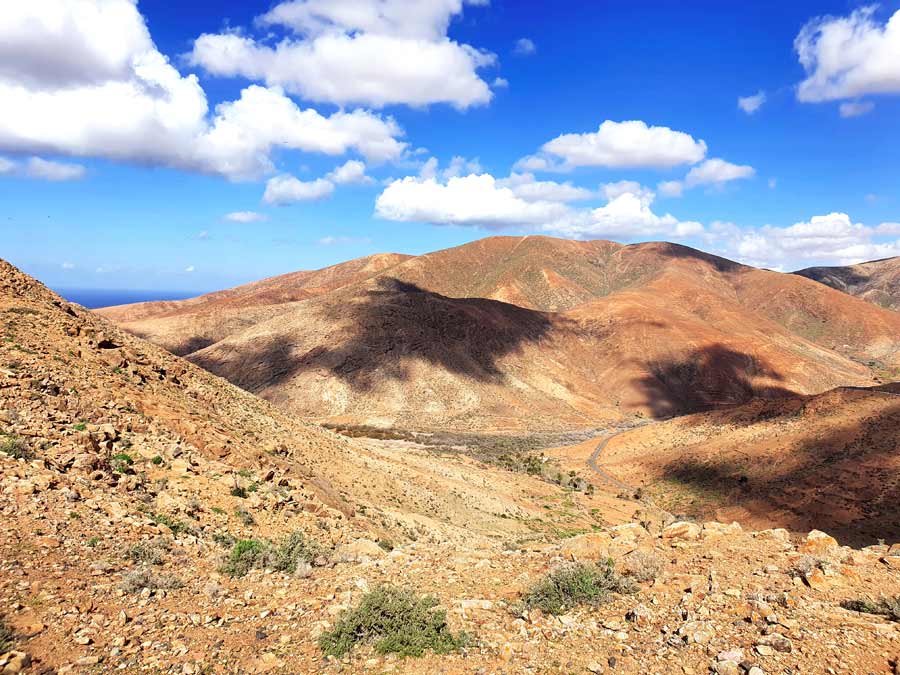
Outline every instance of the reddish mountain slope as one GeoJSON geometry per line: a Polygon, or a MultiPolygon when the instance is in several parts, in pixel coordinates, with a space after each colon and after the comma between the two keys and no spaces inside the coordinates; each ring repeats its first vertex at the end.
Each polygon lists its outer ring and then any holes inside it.
{"type": "Polygon", "coordinates": [[[108,317],[244,387],[303,415],[361,423],[498,428],[585,426],[636,413],[663,416],[743,401],[756,394],[813,393],[843,384],[873,384],[871,364],[888,371],[900,366],[900,316],[798,276],[759,270],[678,245],[659,243],[624,246],[610,242],[580,242],[542,237],[496,237],[418,257],[373,257],[317,272],[278,277],[228,292],[167,306],[165,315],[137,307],[103,310],[108,317]],[[272,305],[271,297],[290,299],[272,305]]]}
{"type": "Polygon", "coordinates": [[[814,280],[846,293],[860,297],[882,307],[900,311],[900,256],[843,267],[816,267],[800,270],[794,273],[814,280]]]}

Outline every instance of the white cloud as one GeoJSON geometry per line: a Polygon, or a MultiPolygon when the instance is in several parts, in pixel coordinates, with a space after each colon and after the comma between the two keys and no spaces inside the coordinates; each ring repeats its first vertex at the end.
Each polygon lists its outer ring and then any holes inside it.
{"type": "Polygon", "coordinates": [[[684,182],[686,187],[694,187],[700,185],[720,185],[729,181],[751,177],[756,174],[753,167],[745,165],[736,165],[718,158],[711,158],[692,168],[688,173],[684,182]]]}
{"type": "Polygon", "coordinates": [[[877,235],[894,234],[891,228],[872,228],[853,222],[847,214],[837,212],[813,217],[808,221],[800,222],[784,229],[767,225],[756,230],[741,232],[733,245],[733,251],[739,259],[753,265],[777,268],[815,264],[829,264],[846,265],[874,259],[900,255],[900,241],[876,241],[877,235]]]}
{"type": "Polygon", "coordinates": [[[609,183],[600,186],[600,194],[609,201],[613,200],[626,193],[630,193],[651,202],[655,199],[655,195],[653,191],[632,180],[622,180],[617,182],[609,183]]]}
{"type": "Polygon", "coordinates": [[[0,157],[0,175],[17,176],[28,178],[58,182],[78,180],[84,177],[86,170],[82,165],[58,162],[46,160],[33,156],[24,162],[17,162],[0,157]]]}
{"type": "MultiPolygon", "coordinates": [[[[269,218],[264,214],[251,211],[240,211],[228,213],[224,216],[225,220],[240,223],[248,223],[259,222],[267,220],[269,218]]],[[[204,231],[201,235],[207,234],[204,231]]]]}
{"type": "Polygon", "coordinates": [[[356,160],[348,160],[346,163],[336,168],[328,174],[327,178],[332,182],[336,184],[370,184],[375,181],[365,174],[366,167],[363,162],[356,160]]]}
{"type": "Polygon", "coordinates": [[[571,170],[571,167],[564,166],[559,160],[545,155],[527,155],[516,162],[513,167],[516,170],[527,172],[541,171],[542,172],[565,172],[571,170]]]}
{"type": "Polygon", "coordinates": [[[337,236],[326,236],[317,240],[317,244],[325,246],[348,245],[355,245],[370,244],[372,240],[367,237],[337,236]]]}
{"type": "Polygon", "coordinates": [[[70,262],[64,262],[60,265],[62,269],[68,271],[75,269],[75,264],[70,262]]]}
{"type": "Polygon", "coordinates": [[[595,196],[591,190],[576,186],[569,182],[561,183],[550,181],[538,181],[532,173],[513,173],[507,178],[496,181],[497,186],[510,188],[517,197],[530,202],[540,201],[557,202],[566,202],[586,200],[595,196]]]}
{"type": "Polygon", "coordinates": [[[683,182],[676,180],[671,180],[669,181],[663,181],[657,184],[658,193],[662,196],[675,198],[683,196],[683,182]]]}
{"type": "Polygon", "coordinates": [[[0,150],[24,153],[88,156],[225,175],[234,179],[255,178],[274,170],[270,154],[276,146],[335,155],[355,150],[374,161],[398,158],[406,146],[396,138],[403,134],[395,122],[362,110],[336,112],[326,118],[314,110],[301,110],[277,88],[247,87],[237,101],[221,103],[210,116],[206,96],[195,75],[182,76],[156,48],[133,0],[34,0],[0,4],[0,150]]]}
{"type": "Polygon", "coordinates": [[[195,272],[195,266],[191,265],[187,267],[186,267],[184,271],[184,272],[189,274],[195,272]]]}
{"type": "Polygon", "coordinates": [[[862,116],[874,110],[875,104],[868,101],[861,101],[859,102],[844,102],[839,105],[839,113],[842,118],[848,118],[862,116]]]}
{"type": "Polygon", "coordinates": [[[239,33],[203,34],[195,42],[188,60],[216,76],[240,76],[280,86],[309,100],[339,104],[360,103],[379,107],[391,104],[425,105],[445,102],[461,109],[490,102],[492,95],[490,88],[477,71],[496,62],[494,54],[449,39],[446,34],[450,19],[463,11],[461,0],[433,0],[426,2],[410,2],[402,0],[294,0],[279,4],[256,21],[263,26],[281,26],[292,30],[296,37],[285,38],[273,46],[239,33]]]}
{"type": "Polygon", "coordinates": [[[606,120],[599,127],[597,132],[578,134],[564,134],[541,146],[544,154],[561,158],[567,167],[590,166],[601,166],[613,168],[668,168],[682,164],[694,164],[705,156],[707,147],[704,141],[695,139],[687,133],[673,130],[667,127],[651,126],[640,120],[617,122],[606,120]]]}
{"type": "Polygon", "coordinates": [[[739,97],[737,104],[739,108],[748,114],[752,114],[758,111],[766,101],[767,99],[766,95],[764,91],[760,91],[754,95],[743,97],[739,97]]]}
{"type": "Polygon", "coordinates": [[[806,102],[817,102],[853,98],[869,94],[900,93],[900,11],[896,12],[884,25],[875,19],[876,6],[872,5],[855,10],[847,17],[819,17],[806,24],[795,39],[794,47],[808,77],[797,87],[797,99],[806,102]]]}
{"type": "Polygon", "coordinates": [[[521,38],[516,41],[514,49],[514,53],[519,56],[525,56],[534,54],[536,51],[536,45],[530,38],[521,38]]]}
{"type": "Polygon", "coordinates": [[[497,76],[492,83],[492,87],[496,89],[505,88],[509,88],[509,83],[507,79],[497,76]]]}
{"type": "Polygon", "coordinates": [[[886,222],[882,223],[875,228],[876,234],[889,235],[900,235],[900,223],[892,222],[886,222]]]}
{"type": "Polygon", "coordinates": [[[507,181],[497,181],[489,174],[449,178],[445,183],[433,178],[409,177],[392,182],[376,200],[376,215],[387,220],[429,223],[439,225],[472,226],[495,230],[512,229],[550,233],[572,237],[608,236],[626,239],[658,235],[669,237],[687,237],[699,234],[704,230],[697,222],[682,222],[669,214],[660,217],[650,209],[654,193],[638,186],[640,193],[621,191],[603,207],[575,209],[562,203],[547,200],[529,201],[517,195],[507,181]]]}
{"type": "Polygon", "coordinates": [[[25,175],[34,178],[56,182],[76,180],[83,178],[86,172],[85,167],[77,164],[65,163],[50,161],[36,157],[32,157],[26,163],[24,169],[25,175]]]}
{"type": "Polygon", "coordinates": [[[427,222],[431,224],[473,226],[495,229],[522,226],[536,226],[555,221],[568,213],[567,207],[555,202],[530,202],[516,196],[511,188],[498,186],[490,174],[473,175],[452,177],[443,183],[432,177],[424,178],[408,177],[392,182],[376,200],[376,216],[387,220],[427,222]]]}
{"type": "Polygon", "coordinates": [[[442,173],[443,178],[446,179],[463,175],[484,173],[478,158],[470,159],[460,156],[454,156],[446,169],[442,173]]]}
{"type": "Polygon", "coordinates": [[[334,185],[331,181],[321,178],[311,181],[302,181],[291,175],[279,175],[268,180],[263,198],[264,203],[280,206],[302,201],[315,201],[330,197],[334,191],[334,185]]]}

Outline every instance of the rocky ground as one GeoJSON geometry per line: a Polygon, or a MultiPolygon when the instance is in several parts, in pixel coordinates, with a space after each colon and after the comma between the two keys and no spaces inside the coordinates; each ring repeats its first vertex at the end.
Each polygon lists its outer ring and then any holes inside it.
{"type": "MultiPolygon", "coordinates": [[[[258,399],[68,304],[8,265],[0,267],[0,512],[0,613],[13,651],[0,656],[0,672],[7,673],[538,673],[891,673],[900,651],[900,623],[840,607],[843,601],[900,595],[900,548],[881,544],[852,550],[819,533],[752,532],[735,525],[672,522],[667,514],[598,481],[592,494],[453,454],[442,455],[417,447],[353,440],[291,419],[258,399]],[[469,634],[467,646],[447,654],[401,659],[360,644],[343,657],[325,657],[317,641],[369,592],[385,582],[436,596],[452,630],[469,634]],[[632,592],[611,594],[605,603],[574,608],[557,616],[521,606],[522,595],[550,571],[574,560],[590,563],[608,558],[636,581],[632,592]],[[277,542],[299,532],[308,555],[295,556],[288,567],[271,557],[242,576],[231,565],[237,541],[277,542]]],[[[565,471],[576,471],[590,444],[550,453],[565,471]]]]}

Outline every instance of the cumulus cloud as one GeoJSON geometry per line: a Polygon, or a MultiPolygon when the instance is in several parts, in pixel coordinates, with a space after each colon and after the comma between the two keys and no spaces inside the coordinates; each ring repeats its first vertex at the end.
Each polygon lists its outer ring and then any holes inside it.
{"type": "Polygon", "coordinates": [[[225,220],[232,222],[243,223],[248,223],[265,221],[268,217],[264,214],[251,211],[240,211],[228,213],[224,216],[225,220]]]}
{"type": "Polygon", "coordinates": [[[693,164],[703,159],[708,148],[703,140],[696,140],[689,134],[660,126],[648,126],[645,122],[637,120],[618,122],[607,120],[601,124],[596,132],[563,134],[543,145],[541,149],[543,154],[520,160],[521,169],[544,170],[553,166],[557,157],[565,168],[588,166],[616,168],[669,168],[683,164],[693,164]],[[542,159],[546,162],[543,166],[539,166],[542,159]]]}
{"type": "Polygon", "coordinates": [[[730,181],[752,177],[756,173],[752,166],[744,165],[737,165],[718,158],[713,158],[707,160],[691,169],[686,176],[684,183],[686,187],[693,187],[701,185],[720,185],[730,181]]]}
{"type": "Polygon", "coordinates": [[[892,222],[886,222],[882,223],[875,228],[876,234],[887,235],[900,235],[900,223],[892,222]]]}
{"type": "Polygon", "coordinates": [[[530,38],[521,38],[516,41],[514,49],[514,53],[519,56],[525,56],[534,54],[536,51],[536,45],[530,38]]]}
{"type": "Polygon", "coordinates": [[[336,112],[326,117],[311,109],[302,110],[277,87],[248,86],[236,101],[222,103],[210,114],[207,98],[195,75],[182,76],[156,48],[134,0],[35,0],[0,4],[0,126],[0,150],[23,153],[88,156],[218,174],[237,179],[256,178],[274,170],[270,152],[277,147],[336,155],[354,150],[376,162],[399,157],[405,149],[400,128],[393,120],[362,110],[336,112]]]}
{"type": "Polygon", "coordinates": [[[843,118],[848,118],[862,116],[872,111],[875,107],[874,103],[867,101],[862,101],[858,102],[845,102],[840,104],[839,109],[840,116],[843,118]]]}
{"type": "Polygon", "coordinates": [[[0,175],[14,176],[58,182],[78,180],[84,177],[86,173],[85,167],[77,164],[59,162],[46,160],[34,156],[23,162],[19,162],[0,157],[0,175]]]}
{"type": "Polygon", "coordinates": [[[348,160],[346,163],[336,168],[328,174],[327,178],[332,182],[339,185],[346,184],[369,184],[375,182],[372,178],[366,175],[366,167],[363,162],[356,160],[348,160]]]}
{"type": "Polygon", "coordinates": [[[527,201],[568,202],[586,200],[595,196],[591,190],[573,185],[571,182],[540,181],[535,178],[534,174],[528,173],[514,173],[507,178],[496,181],[499,187],[509,187],[513,192],[515,196],[527,201]]]}
{"type": "Polygon", "coordinates": [[[683,196],[683,190],[684,186],[682,182],[677,180],[671,180],[669,181],[663,181],[657,184],[657,192],[662,196],[675,198],[683,196]]]}
{"type": "Polygon", "coordinates": [[[766,101],[767,98],[765,92],[761,91],[753,95],[745,97],[739,97],[737,103],[739,108],[748,114],[752,114],[758,111],[766,101]]]}
{"type": "Polygon", "coordinates": [[[733,247],[736,257],[750,264],[781,269],[787,266],[818,264],[848,265],[874,259],[900,255],[900,241],[877,241],[879,235],[896,234],[888,227],[871,228],[859,223],[854,223],[847,213],[834,212],[826,215],[815,216],[806,221],[783,228],[767,225],[756,230],[744,231],[739,234],[733,247]]]}
{"type": "Polygon", "coordinates": [[[376,215],[387,220],[427,223],[441,225],[472,226],[495,230],[513,229],[549,233],[578,238],[605,236],[626,239],[651,236],[686,237],[697,235],[704,230],[697,222],[682,222],[670,214],[659,216],[652,211],[653,192],[637,185],[638,193],[612,187],[607,194],[614,195],[603,207],[576,209],[558,201],[542,200],[529,201],[516,193],[507,180],[497,182],[491,174],[471,175],[451,178],[443,182],[436,178],[408,177],[392,182],[376,200],[376,215]]]}
{"type": "Polygon", "coordinates": [[[806,102],[817,102],[853,98],[870,94],[900,93],[900,10],[894,13],[886,23],[882,24],[875,17],[877,6],[871,5],[856,10],[846,17],[819,17],[806,24],[795,38],[794,47],[807,76],[797,87],[797,99],[806,102]]]}
{"type": "Polygon", "coordinates": [[[646,199],[651,202],[655,199],[655,195],[653,191],[632,180],[622,180],[617,182],[607,183],[600,186],[600,194],[610,201],[626,193],[630,193],[646,199]]]}
{"type": "Polygon", "coordinates": [[[328,198],[333,194],[335,187],[331,181],[321,178],[310,181],[302,181],[293,176],[285,174],[274,177],[268,180],[263,198],[264,202],[271,205],[282,206],[302,201],[315,201],[328,198]]]}
{"type": "Polygon", "coordinates": [[[233,32],[201,35],[194,44],[188,61],[217,76],[240,76],[278,86],[310,100],[340,104],[361,103],[378,107],[392,104],[425,105],[445,102],[461,109],[490,102],[492,95],[490,88],[477,71],[495,63],[496,55],[449,39],[446,34],[450,19],[463,12],[462,0],[437,0],[411,3],[404,0],[293,0],[279,4],[256,21],[260,26],[288,28],[294,34],[273,45],[233,32]]]}

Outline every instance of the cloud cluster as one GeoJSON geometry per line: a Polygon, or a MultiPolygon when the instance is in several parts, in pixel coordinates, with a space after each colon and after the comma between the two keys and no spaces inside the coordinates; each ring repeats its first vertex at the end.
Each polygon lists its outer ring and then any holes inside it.
{"type": "Polygon", "coordinates": [[[353,150],[376,162],[399,157],[405,149],[400,128],[393,120],[363,110],[339,111],[326,117],[311,109],[301,109],[277,87],[252,86],[244,89],[238,100],[222,103],[210,114],[206,96],[195,75],[183,76],[156,48],[134,0],[33,0],[0,4],[0,101],[0,150],[18,153],[88,156],[223,175],[233,179],[257,178],[273,170],[272,151],[277,147],[336,155],[353,150]]]}
{"type": "Polygon", "coordinates": [[[58,182],[78,180],[86,175],[86,167],[76,164],[51,161],[36,157],[32,157],[23,162],[16,161],[0,157],[0,175],[30,178],[58,182]]]}
{"type": "Polygon", "coordinates": [[[452,40],[446,35],[450,20],[463,12],[463,0],[423,0],[411,3],[406,0],[291,0],[278,4],[256,21],[264,28],[285,29],[290,33],[274,45],[234,32],[201,35],[194,43],[188,61],[217,76],[239,76],[277,86],[309,100],[343,105],[357,103],[379,107],[391,104],[425,105],[445,102],[461,109],[490,102],[492,95],[490,87],[478,74],[479,70],[495,63],[496,55],[452,40]]]}
{"type": "Polygon", "coordinates": [[[847,17],[819,17],[806,24],[795,38],[794,47],[807,76],[797,87],[797,99],[804,102],[819,102],[855,98],[872,94],[900,93],[900,9],[883,25],[875,19],[876,6],[872,5],[855,10],[847,17]]]}
{"type": "Polygon", "coordinates": [[[650,126],[639,120],[618,122],[607,120],[600,124],[596,132],[563,134],[544,144],[539,154],[526,157],[519,161],[517,168],[534,171],[569,170],[576,167],[641,168],[671,168],[679,165],[696,163],[705,157],[707,146],[703,140],[696,140],[689,134],[662,126],[650,126]]]}
{"type": "Polygon", "coordinates": [[[791,266],[821,264],[833,264],[846,265],[874,259],[900,255],[900,240],[890,241],[879,241],[880,237],[900,234],[900,226],[894,229],[897,224],[885,223],[877,227],[870,227],[854,222],[847,213],[834,212],[826,215],[815,216],[806,221],[782,228],[769,225],[753,230],[740,230],[733,226],[721,229],[721,234],[729,239],[726,251],[748,264],[779,269],[791,266]]]}
{"type": "Polygon", "coordinates": [[[625,182],[603,186],[601,190],[608,202],[599,208],[574,208],[564,203],[572,195],[567,193],[570,187],[555,183],[535,181],[530,177],[515,174],[507,179],[497,180],[489,174],[470,174],[440,181],[435,177],[408,177],[392,182],[376,200],[376,216],[394,221],[477,227],[493,230],[513,229],[549,233],[577,238],[608,237],[626,239],[650,236],[687,237],[699,234],[703,229],[699,223],[680,221],[670,214],[659,216],[652,211],[653,192],[635,183],[625,182]],[[521,191],[527,185],[528,192],[521,191]]]}
{"type": "Polygon", "coordinates": [[[230,212],[224,216],[225,220],[238,223],[245,223],[261,222],[267,220],[267,215],[256,212],[247,211],[230,212]]]}
{"type": "Polygon", "coordinates": [[[738,107],[749,115],[751,115],[758,111],[767,100],[766,92],[760,91],[758,93],[745,97],[738,97],[738,107]]]}

